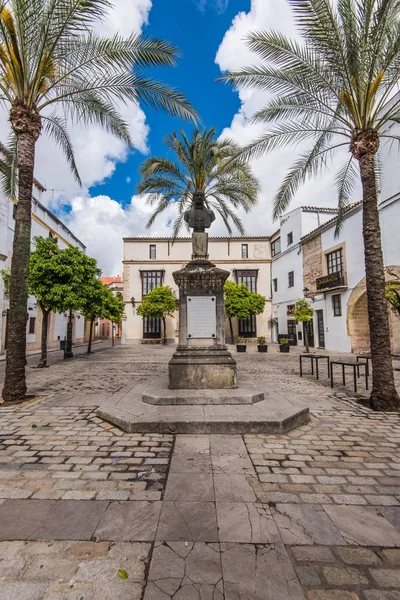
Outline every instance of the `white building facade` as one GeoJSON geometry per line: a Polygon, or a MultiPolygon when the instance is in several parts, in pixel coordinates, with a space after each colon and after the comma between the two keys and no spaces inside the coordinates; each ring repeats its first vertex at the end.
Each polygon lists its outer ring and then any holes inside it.
{"type": "MultiPolygon", "coordinates": [[[[314,310],[314,318],[312,326],[312,337],[313,345],[328,350],[343,352],[364,352],[369,350],[369,336],[362,227],[362,203],[357,203],[348,211],[339,237],[335,237],[335,221],[331,220],[303,237],[301,241],[303,266],[303,286],[314,310]]],[[[387,282],[400,281],[400,246],[400,238],[398,232],[398,225],[400,221],[400,193],[381,202],[379,208],[384,262],[387,282]]],[[[400,317],[388,306],[392,351],[400,352],[400,317]]]]}
{"type": "MultiPolygon", "coordinates": [[[[173,279],[173,272],[182,268],[191,260],[192,248],[191,238],[178,238],[174,242],[169,238],[124,238],[124,285],[125,317],[123,321],[122,343],[133,344],[161,341],[161,324],[158,320],[142,319],[135,310],[145,295],[158,285],[169,285],[178,299],[179,291],[173,279]]],[[[209,238],[209,252],[210,260],[219,267],[230,272],[230,279],[240,283],[245,283],[251,290],[259,293],[266,298],[264,314],[241,321],[234,319],[234,335],[241,335],[252,340],[262,335],[271,340],[271,284],[270,280],[271,270],[270,239],[267,237],[209,238]]],[[[177,341],[179,322],[179,310],[174,316],[167,318],[167,336],[169,344],[177,341]]],[[[227,340],[230,337],[228,323],[226,329],[227,340]]]]}
{"type": "MultiPolygon", "coordinates": [[[[35,179],[33,191],[32,212],[31,251],[35,249],[34,237],[39,236],[57,238],[60,248],[64,248],[70,245],[78,247],[81,251],[85,251],[85,246],[59,219],[40,202],[41,196],[47,190],[35,179]]],[[[15,225],[15,203],[0,193],[0,269],[8,270],[11,266],[13,241],[15,225]]],[[[39,349],[41,333],[41,312],[34,297],[29,295],[27,309],[27,351],[39,349]]],[[[51,313],[49,326],[48,347],[59,347],[59,341],[66,339],[67,314],[57,314],[51,313]]],[[[5,289],[3,278],[0,276],[0,354],[4,354],[7,346],[7,323],[9,304],[8,296],[5,289]]],[[[84,342],[84,317],[77,310],[73,316],[73,342],[84,342]]]]}
{"type": "Polygon", "coordinates": [[[301,238],[308,233],[330,219],[338,211],[331,209],[312,207],[299,207],[282,216],[280,220],[280,229],[271,236],[271,255],[272,259],[271,270],[272,298],[272,340],[277,342],[279,337],[288,337],[292,345],[303,342],[303,332],[299,330],[292,313],[295,304],[298,299],[303,297],[303,264],[301,238]]]}

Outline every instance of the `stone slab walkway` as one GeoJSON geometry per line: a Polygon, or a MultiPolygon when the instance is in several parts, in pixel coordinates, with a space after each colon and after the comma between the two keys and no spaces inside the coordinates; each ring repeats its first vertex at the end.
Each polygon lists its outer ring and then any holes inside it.
{"type": "Polygon", "coordinates": [[[0,600],[243,600],[400,600],[400,416],[375,414],[345,398],[336,398],[323,382],[298,378],[296,358],[246,357],[241,364],[244,372],[272,383],[277,376],[281,386],[297,395],[313,397],[310,422],[289,433],[270,435],[196,435],[128,434],[98,418],[95,413],[100,399],[125,388],[135,376],[140,381],[164,370],[164,351],[139,354],[117,348],[74,363],[75,374],[67,364],[62,377],[70,373],[73,391],[54,390],[61,375],[52,367],[44,373],[32,372],[33,386],[45,388],[45,377],[52,378],[52,395],[21,407],[0,408],[0,600]],[[79,382],[89,383],[101,371],[105,387],[88,392],[79,382]]]}

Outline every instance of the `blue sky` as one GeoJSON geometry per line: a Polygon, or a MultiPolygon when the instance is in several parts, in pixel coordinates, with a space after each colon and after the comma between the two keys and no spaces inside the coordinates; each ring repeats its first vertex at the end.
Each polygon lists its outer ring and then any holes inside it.
{"type": "MultiPolygon", "coordinates": [[[[197,110],[205,127],[215,126],[219,135],[223,128],[229,126],[233,116],[239,108],[240,102],[238,95],[231,87],[214,80],[222,74],[215,60],[217,50],[234,17],[241,11],[250,11],[250,0],[230,0],[224,11],[212,0],[203,7],[194,0],[154,0],[149,17],[149,24],[142,29],[145,35],[163,38],[178,46],[181,54],[177,67],[153,70],[148,74],[165,81],[178,88],[187,95],[197,110]]],[[[137,151],[133,151],[126,162],[118,164],[113,175],[100,185],[90,187],[89,191],[92,196],[106,194],[124,205],[130,201],[139,177],[138,169],[145,156],[137,151]]],[[[163,140],[167,134],[183,125],[186,129],[192,129],[191,125],[149,108],[143,107],[146,114],[146,121],[150,128],[148,143],[151,155],[163,155],[166,151],[163,140]]]]}

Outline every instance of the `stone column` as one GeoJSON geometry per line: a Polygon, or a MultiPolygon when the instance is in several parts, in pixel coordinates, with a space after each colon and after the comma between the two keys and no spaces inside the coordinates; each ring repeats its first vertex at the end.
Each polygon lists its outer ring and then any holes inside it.
{"type": "Polygon", "coordinates": [[[121,322],[121,326],[122,330],[121,331],[121,345],[126,345],[126,325],[127,317],[125,313],[124,312],[121,322]]]}

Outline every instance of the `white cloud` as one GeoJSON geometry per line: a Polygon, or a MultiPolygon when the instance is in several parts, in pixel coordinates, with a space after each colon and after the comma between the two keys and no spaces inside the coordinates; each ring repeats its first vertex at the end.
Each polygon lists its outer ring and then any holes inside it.
{"type": "Polygon", "coordinates": [[[125,180],[127,184],[131,183],[131,177],[127,176],[125,180]]]}
{"type": "Polygon", "coordinates": [[[199,10],[204,13],[207,8],[211,8],[215,10],[219,14],[223,14],[226,10],[229,4],[229,0],[192,0],[199,10]]]}
{"type": "Polygon", "coordinates": [[[123,236],[165,236],[170,235],[169,222],[176,214],[173,206],[165,211],[150,230],[146,230],[146,224],[153,209],[146,204],[145,198],[138,196],[133,196],[130,203],[124,207],[116,201],[105,195],[94,197],[80,195],[72,199],[70,203],[71,212],[61,215],[63,220],[71,230],[87,247],[88,255],[95,257],[105,276],[111,276],[122,272],[123,236]]]}
{"type": "MultiPolygon", "coordinates": [[[[240,12],[234,19],[223,39],[216,56],[216,61],[222,72],[238,70],[242,67],[260,62],[250,51],[246,45],[246,38],[251,31],[260,30],[277,30],[291,37],[297,36],[288,0],[252,0],[249,13],[240,12]]],[[[272,208],[273,198],[287,171],[301,151],[309,147],[305,144],[272,153],[252,160],[251,165],[262,186],[258,206],[249,214],[240,214],[248,234],[269,234],[279,225],[272,222],[272,208]]],[[[264,105],[269,98],[268,94],[258,91],[242,88],[238,92],[241,103],[238,113],[234,115],[230,126],[224,129],[220,137],[228,137],[243,145],[258,138],[266,129],[265,124],[253,124],[250,120],[255,111],[264,105]]],[[[336,206],[336,195],[334,185],[334,171],[327,171],[324,176],[306,183],[299,191],[289,210],[301,205],[336,206]]],[[[214,229],[221,233],[221,224],[215,224],[214,229]]]]}

